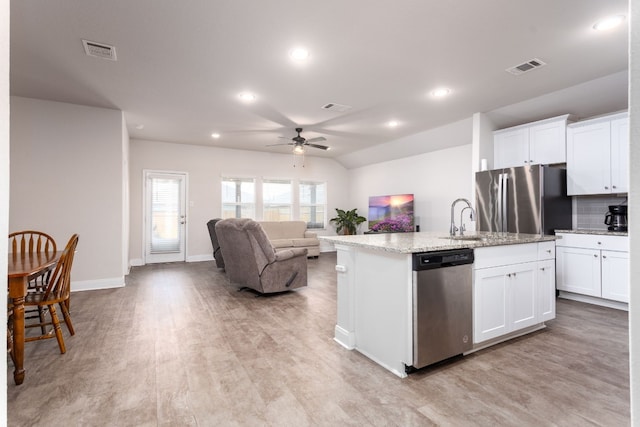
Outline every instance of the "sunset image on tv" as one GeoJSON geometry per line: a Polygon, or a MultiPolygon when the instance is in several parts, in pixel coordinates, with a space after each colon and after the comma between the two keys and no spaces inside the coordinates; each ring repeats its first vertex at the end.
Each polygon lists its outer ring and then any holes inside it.
{"type": "Polygon", "coordinates": [[[410,232],[414,231],[414,210],[413,206],[414,194],[401,194],[399,195],[373,196],[369,198],[369,209],[368,213],[369,227],[370,231],[379,232],[410,232]]]}

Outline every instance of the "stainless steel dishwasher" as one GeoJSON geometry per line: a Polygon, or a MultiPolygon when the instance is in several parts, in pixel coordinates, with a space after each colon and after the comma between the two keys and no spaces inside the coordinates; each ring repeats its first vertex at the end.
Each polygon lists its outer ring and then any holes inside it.
{"type": "Polygon", "coordinates": [[[417,369],[469,351],[472,347],[472,264],[474,260],[474,254],[472,248],[446,251],[419,253],[413,255],[413,368],[417,369]]]}

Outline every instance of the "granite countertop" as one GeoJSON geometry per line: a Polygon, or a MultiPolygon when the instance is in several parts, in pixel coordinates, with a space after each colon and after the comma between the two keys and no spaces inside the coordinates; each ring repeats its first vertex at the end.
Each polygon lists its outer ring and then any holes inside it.
{"type": "Polygon", "coordinates": [[[566,230],[558,229],[554,231],[557,233],[581,234],[601,235],[624,236],[628,236],[628,232],[623,232],[611,231],[599,229],[586,229],[566,230]]]}
{"type": "Polygon", "coordinates": [[[413,253],[455,249],[530,243],[556,240],[556,236],[550,235],[482,232],[469,232],[463,236],[450,237],[448,232],[411,232],[407,233],[387,233],[345,236],[318,236],[318,238],[332,243],[399,253],[413,253]]]}

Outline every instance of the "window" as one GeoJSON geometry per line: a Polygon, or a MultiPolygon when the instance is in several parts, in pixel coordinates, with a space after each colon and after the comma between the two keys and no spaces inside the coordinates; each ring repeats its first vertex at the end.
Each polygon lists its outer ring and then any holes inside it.
{"type": "Polygon", "coordinates": [[[309,229],[321,229],[325,228],[326,214],[326,184],[322,183],[301,181],[299,187],[300,219],[306,222],[309,229]]]}
{"type": "Polygon", "coordinates": [[[263,182],[263,219],[266,221],[281,221],[292,220],[292,184],[290,180],[269,180],[265,179],[263,182]]]}
{"type": "Polygon", "coordinates": [[[253,178],[236,178],[222,177],[222,218],[255,218],[255,182],[253,178]]]}

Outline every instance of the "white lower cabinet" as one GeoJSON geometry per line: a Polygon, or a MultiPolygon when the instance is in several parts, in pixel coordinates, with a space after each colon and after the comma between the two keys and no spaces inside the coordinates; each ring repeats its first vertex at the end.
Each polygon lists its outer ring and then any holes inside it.
{"type": "Polygon", "coordinates": [[[579,234],[559,234],[560,239],[556,241],[557,265],[557,289],[561,291],[619,302],[628,303],[629,299],[629,269],[628,236],[610,236],[579,234]]]}
{"type": "Polygon", "coordinates": [[[533,244],[480,248],[475,250],[476,266],[474,273],[474,343],[479,343],[505,335],[543,322],[555,318],[555,278],[553,242],[544,242],[537,244],[533,244]],[[538,245],[543,245],[544,250],[539,250],[538,245]],[[499,265],[507,260],[508,265],[499,265]]]}
{"type": "Polygon", "coordinates": [[[601,263],[599,250],[570,247],[557,247],[556,251],[557,263],[558,289],[564,291],[599,297],[601,296],[601,263]]]}
{"type": "Polygon", "coordinates": [[[629,302],[629,252],[609,251],[602,250],[601,255],[602,297],[608,299],[623,302],[629,302]]]}
{"type": "Polygon", "coordinates": [[[540,316],[542,321],[546,321],[556,318],[556,306],[555,302],[556,296],[556,285],[555,262],[552,258],[551,260],[541,261],[538,262],[537,279],[537,285],[539,292],[538,300],[540,316]]]}

